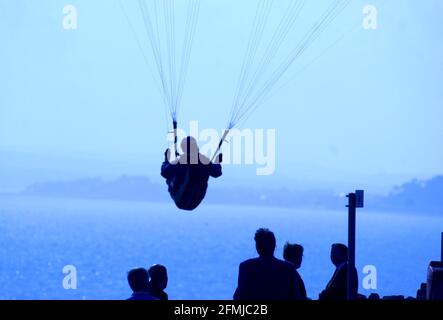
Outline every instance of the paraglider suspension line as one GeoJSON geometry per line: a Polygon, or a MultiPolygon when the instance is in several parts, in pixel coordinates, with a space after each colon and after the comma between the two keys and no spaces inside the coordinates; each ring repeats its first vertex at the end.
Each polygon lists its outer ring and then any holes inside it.
{"type": "Polygon", "coordinates": [[[215,153],[211,160],[211,162],[214,162],[215,159],[219,153],[230,131],[230,129],[226,129],[223,136],[220,141],[215,153]]]}
{"type": "Polygon", "coordinates": [[[178,124],[176,120],[173,120],[173,126],[174,142],[174,146],[175,156],[177,157],[179,156],[178,149],[178,137],[177,133],[178,129],[178,124]]]}

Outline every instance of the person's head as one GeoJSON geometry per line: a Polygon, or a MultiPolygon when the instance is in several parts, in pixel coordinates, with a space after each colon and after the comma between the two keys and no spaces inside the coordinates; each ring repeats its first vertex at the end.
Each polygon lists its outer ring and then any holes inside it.
{"type": "Polygon", "coordinates": [[[199,151],[198,145],[196,139],[190,136],[184,138],[181,143],[181,148],[184,154],[190,155],[195,154],[197,154],[199,151]]]}
{"type": "Polygon", "coordinates": [[[332,245],[331,250],[331,260],[333,264],[337,267],[343,263],[347,262],[348,256],[348,249],[346,245],[338,243],[332,245]]]}
{"type": "Polygon", "coordinates": [[[289,242],[285,244],[284,249],[283,256],[285,260],[294,264],[297,269],[300,268],[302,261],[304,249],[302,245],[296,244],[290,244],[289,242]]]}
{"type": "Polygon", "coordinates": [[[133,292],[143,292],[147,291],[149,280],[149,275],[147,270],[143,268],[137,268],[130,270],[127,277],[128,281],[130,287],[133,292]]]}
{"type": "Polygon", "coordinates": [[[151,285],[153,285],[162,290],[164,290],[167,286],[168,282],[168,278],[167,271],[166,267],[162,265],[153,265],[149,270],[149,275],[151,279],[150,281],[151,285]]]}
{"type": "Polygon", "coordinates": [[[262,228],[258,230],[257,230],[255,234],[256,250],[260,257],[273,257],[276,246],[276,240],[274,234],[274,233],[267,229],[262,228]]]}

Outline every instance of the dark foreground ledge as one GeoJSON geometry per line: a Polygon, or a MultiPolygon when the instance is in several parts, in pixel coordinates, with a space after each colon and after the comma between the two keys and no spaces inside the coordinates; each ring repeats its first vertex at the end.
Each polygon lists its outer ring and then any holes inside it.
{"type": "Polygon", "coordinates": [[[255,319],[299,319],[303,318],[316,319],[316,315],[321,319],[332,319],[344,316],[348,316],[353,319],[379,319],[391,314],[397,319],[427,319],[432,319],[443,311],[443,302],[407,301],[381,301],[331,302],[308,301],[304,302],[244,302],[218,301],[1,301],[0,306],[2,314],[14,319],[28,315],[33,319],[47,318],[53,316],[57,319],[69,318],[80,319],[90,319],[97,311],[97,318],[102,319],[106,317],[113,319],[128,319],[132,317],[143,319],[255,319]]]}

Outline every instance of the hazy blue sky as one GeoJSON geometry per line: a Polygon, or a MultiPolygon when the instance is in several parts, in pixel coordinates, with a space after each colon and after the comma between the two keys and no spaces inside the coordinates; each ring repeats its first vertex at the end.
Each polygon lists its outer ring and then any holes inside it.
{"type": "MultiPolygon", "coordinates": [[[[443,2],[439,0],[416,1],[412,0],[366,1],[355,0],[286,76],[272,96],[243,126],[250,128],[277,129],[277,172],[272,177],[255,177],[255,168],[226,168],[223,183],[252,183],[258,186],[282,182],[291,187],[326,187],[344,191],[363,186],[374,192],[387,190],[394,184],[416,177],[424,178],[443,173],[443,113],[442,22],[443,2]],[[369,3],[378,6],[378,29],[373,32],[361,28],[363,6],[369,3]],[[342,40],[326,51],[338,39],[342,40]]],[[[129,27],[117,0],[78,0],[69,2],[77,6],[79,26],[74,32],[62,29],[64,0],[0,0],[0,87],[0,168],[1,190],[34,180],[87,176],[116,176],[120,174],[144,174],[156,177],[164,149],[167,120],[159,93],[137,45],[136,38],[147,46],[133,1],[125,1],[129,15],[138,33],[136,37],[129,27]]],[[[255,9],[256,0],[203,0],[180,121],[184,124],[191,120],[199,120],[200,126],[223,130],[228,117],[255,9]]],[[[309,2],[296,32],[306,29],[326,7],[330,0],[309,2]]],[[[271,15],[271,24],[280,21],[278,13],[271,15]]]]}

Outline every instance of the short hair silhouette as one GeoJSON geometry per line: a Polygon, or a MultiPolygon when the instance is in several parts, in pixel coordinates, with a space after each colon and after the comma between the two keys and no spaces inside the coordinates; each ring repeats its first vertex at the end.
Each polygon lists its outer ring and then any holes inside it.
{"type": "Polygon", "coordinates": [[[148,287],[149,279],[149,274],[147,270],[143,268],[136,268],[131,270],[130,270],[127,277],[128,281],[130,287],[133,292],[138,292],[147,291],[148,287]]]}
{"type": "Polygon", "coordinates": [[[159,289],[164,290],[167,286],[168,281],[167,270],[165,266],[158,264],[157,265],[153,265],[149,270],[149,275],[151,279],[150,282],[151,284],[155,284],[159,289]]]}
{"type": "Polygon", "coordinates": [[[288,242],[287,242],[284,247],[283,256],[285,260],[292,263],[296,265],[297,268],[299,268],[301,264],[302,259],[304,250],[303,246],[302,246],[298,244],[292,244],[288,242]]]}
{"type": "Polygon", "coordinates": [[[339,265],[342,263],[346,262],[348,258],[348,249],[346,245],[340,243],[336,243],[332,245],[331,250],[331,259],[334,265],[339,265]]]}
{"type": "Polygon", "coordinates": [[[274,233],[272,232],[268,229],[264,228],[261,228],[256,231],[254,239],[255,239],[257,253],[262,257],[268,257],[273,256],[276,246],[276,241],[274,233]]]}

